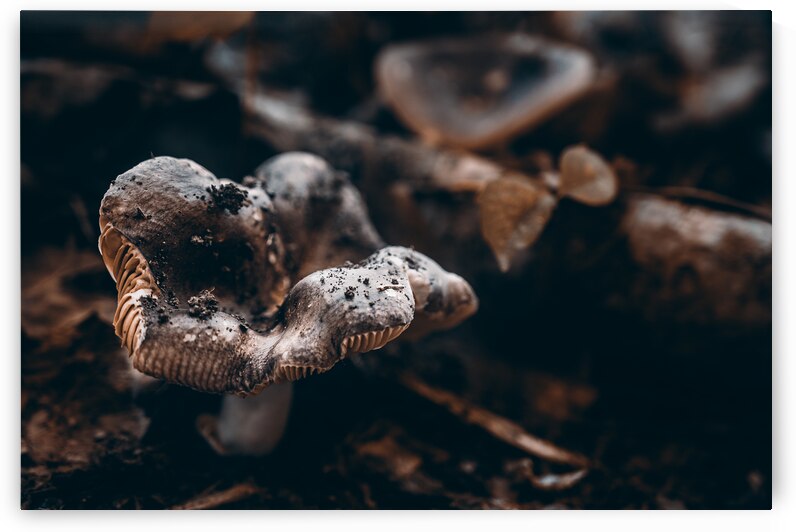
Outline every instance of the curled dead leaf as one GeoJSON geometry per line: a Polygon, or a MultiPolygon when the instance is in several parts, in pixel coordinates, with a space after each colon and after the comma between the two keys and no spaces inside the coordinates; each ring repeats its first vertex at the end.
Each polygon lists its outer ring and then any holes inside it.
{"type": "Polygon", "coordinates": [[[550,218],[557,202],[555,196],[545,187],[527,178],[516,175],[509,175],[488,183],[479,196],[479,214],[481,231],[485,240],[493,251],[501,271],[508,271],[512,260],[518,252],[528,248],[537,240],[550,218]]]}
{"type": "Polygon", "coordinates": [[[534,472],[533,461],[529,458],[524,458],[519,460],[506,463],[505,466],[506,472],[510,474],[516,481],[528,481],[534,488],[544,491],[563,491],[572,488],[582,480],[588,473],[588,468],[582,468],[567,472],[559,473],[550,473],[538,475],[534,472]]]}
{"type": "Polygon", "coordinates": [[[592,85],[595,73],[595,61],[587,51],[573,46],[519,33],[470,36],[464,39],[450,38],[396,44],[386,47],[377,58],[375,71],[380,92],[402,121],[427,141],[472,149],[494,146],[542,122],[581,97],[592,85]]]}
{"type": "Polygon", "coordinates": [[[599,154],[581,145],[566,148],[560,157],[560,178],[559,195],[569,197],[581,203],[592,206],[606,205],[614,200],[618,191],[618,181],[613,170],[599,154]]]}

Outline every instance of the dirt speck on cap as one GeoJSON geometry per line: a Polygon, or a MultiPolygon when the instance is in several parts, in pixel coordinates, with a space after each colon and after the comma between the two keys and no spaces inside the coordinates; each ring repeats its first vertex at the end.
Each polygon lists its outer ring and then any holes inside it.
{"type": "Polygon", "coordinates": [[[218,186],[212,185],[206,189],[212,199],[214,206],[220,210],[226,210],[233,214],[237,214],[248,198],[248,191],[241,189],[233,184],[229,183],[218,186]]]}
{"type": "Polygon", "coordinates": [[[201,320],[208,320],[218,309],[218,302],[214,295],[209,290],[203,290],[197,295],[188,299],[189,311],[189,315],[200,319],[201,320]]]}

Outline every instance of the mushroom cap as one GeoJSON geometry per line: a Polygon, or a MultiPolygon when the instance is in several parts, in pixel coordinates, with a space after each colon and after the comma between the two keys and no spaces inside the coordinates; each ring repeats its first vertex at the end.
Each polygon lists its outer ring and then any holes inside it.
{"type": "MultiPolygon", "coordinates": [[[[243,394],[257,393],[269,384],[290,381],[327,370],[348,355],[380,348],[403,332],[414,318],[415,301],[404,262],[379,253],[358,265],[350,264],[316,272],[298,282],[290,291],[276,314],[268,321],[254,328],[241,316],[221,306],[210,291],[204,290],[185,301],[166,299],[164,288],[156,281],[146,256],[111,223],[106,222],[100,241],[103,258],[117,284],[119,302],[114,322],[116,332],[129,352],[135,368],[149,375],[204,391],[243,394]]],[[[177,268],[176,275],[191,273],[177,268]]]]}
{"type": "Polygon", "coordinates": [[[404,266],[415,305],[415,315],[411,325],[406,333],[406,338],[415,339],[435,331],[448,329],[460,323],[474,314],[478,310],[479,301],[472,287],[459,275],[447,271],[429,257],[408,248],[396,246],[391,246],[382,249],[365,261],[400,261],[404,266]]]}
{"type": "Polygon", "coordinates": [[[539,123],[584,93],[591,84],[595,70],[593,58],[583,50],[544,39],[521,34],[498,34],[462,39],[440,39],[389,46],[377,57],[376,74],[381,92],[387,101],[407,125],[428,140],[469,148],[482,148],[499,143],[539,123]]]}
{"type": "Polygon", "coordinates": [[[297,283],[292,289],[282,308],[278,319],[286,328],[275,349],[284,355],[284,365],[295,367],[327,370],[338,361],[350,354],[378,349],[403,332],[414,318],[415,304],[410,284],[402,263],[377,254],[356,265],[349,264],[312,273],[297,283]]]}
{"type": "MultiPolygon", "coordinates": [[[[272,313],[283,300],[290,286],[290,274],[285,267],[286,251],[276,227],[277,222],[272,203],[265,192],[258,188],[247,188],[230,181],[220,180],[207,170],[191,160],[168,157],[157,157],[143,162],[115,179],[103,198],[100,209],[100,226],[103,231],[108,223],[134,246],[146,259],[150,270],[166,300],[179,305],[186,305],[191,297],[210,289],[222,308],[243,316],[249,321],[257,321],[262,314],[272,313]]],[[[107,265],[112,255],[102,250],[107,265]]]]}
{"type": "Polygon", "coordinates": [[[273,202],[283,238],[293,258],[300,265],[298,276],[303,277],[319,269],[343,263],[347,260],[359,260],[385,245],[371,222],[363,199],[358,191],[350,182],[345,173],[336,171],[323,159],[313,154],[302,152],[289,152],[271,158],[258,167],[254,176],[254,182],[264,189],[273,202]]]}
{"type": "Polygon", "coordinates": [[[161,319],[162,308],[154,298],[142,302],[142,320],[144,324],[132,355],[134,367],[148,374],[204,391],[245,395],[257,393],[270,384],[294,381],[310,375],[327,371],[346,356],[379,348],[402,333],[414,317],[414,302],[406,275],[392,264],[381,263],[365,266],[351,265],[319,271],[303,279],[292,288],[276,316],[266,328],[251,329],[238,317],[219,310],[204,318],[194,315],[186,308],[166,308],[167,320],[161,319]],[[363,279],[369,279],[373,289],[366,289],[363,279]],[[389,291],[378,289],[390,285],[389,291]]]}

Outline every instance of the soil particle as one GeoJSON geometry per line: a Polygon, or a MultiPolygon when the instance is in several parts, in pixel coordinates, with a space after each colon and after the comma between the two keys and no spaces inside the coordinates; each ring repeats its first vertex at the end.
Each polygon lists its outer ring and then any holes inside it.
{"type": "Polygon", "coordinates": [[[214,206],[220,210],[226,210],[233,214],[237,214],[247,200],[248,195],[248,191],[242,190],[233,184],[228,183],[217,187],[212,185],[206,189],[213,201],[214,206]]]}
{"type": "Polygon", "coordinates": [[[211,247],[213,243],[213,236],[208,228],[205,235],[195,235],[191,236],[191,244],[204,247],[211,247]]]}
{"type": "Polygon", "coordinates": [[[218,302],[211,292],[212,291],[204,290],[196,296],[191,297],[188,301],[189,309],[189,315],[197,318],[201,320],[208,320],[218,309],[218,302]]]}
{"type": "Polygon", "coordinates": [[[140,303],[145,310],[151,311],[156,313],[157,317],[158,323],[163,324],[168,322],[169,318],[166,307],[158,304],[156,299],[150,296],[145,296],[140,299],[140,303]]]}

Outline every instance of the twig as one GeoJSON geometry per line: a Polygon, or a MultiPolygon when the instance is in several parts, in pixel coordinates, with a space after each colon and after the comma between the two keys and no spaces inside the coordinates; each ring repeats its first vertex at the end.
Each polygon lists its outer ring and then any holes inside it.
{"type": "Polygon", "coordinates": [[[561,448],[550,442],[529,434],[519,425],[509,420],[471,403],[447,391],[433,387],[408,374],[404,374],[399,377],[399,381],[407,388],[433,402],[448,409],[451,413],[469,423],[479,426],[497,438],[534,456],[545,459],[551,462],[581,467],[589,466],[589,460],[584,456],[561,448]]]}
{"type": "Polygon", "coordinates": [[[757,217],[770,222],[772,221],[772,214],[769,208],[758,205],[751,204],[737,200],[709,190],[694,188],[695,187],[679,186],[655,187],[634,186],[632,187],[625,187],[625,191],[630,192],[648,193],[672,199],[687,200],[695,200],[713,206],[718,206],[737,211],[757,217]]]}
{"type": "Polygon", "coordinates": [[[216,508],[223,505],[242,500],[262,491],[258,486],[248,483],[242,483],[225,490],[207,495],[201,495],[182,504],[172,507],[172,509],[179,510],[199,510],[216,508]]]}
{"type": "Polygon", "coordinates": [[[86,207],[82,199],[77,195],[73,195],[69,201],[70,206],[79,224],[81,231],[86,239],[90,242],[95,241],[98,235],[94,232],[92,224],[90,223],[86,207]]]}

